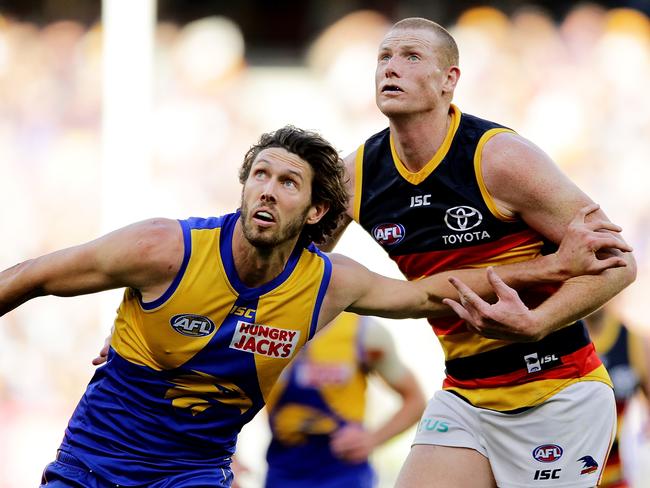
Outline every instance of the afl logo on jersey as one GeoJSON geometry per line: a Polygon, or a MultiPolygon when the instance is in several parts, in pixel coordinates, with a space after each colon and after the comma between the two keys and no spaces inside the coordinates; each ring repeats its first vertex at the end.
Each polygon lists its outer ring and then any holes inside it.
{"type": "Polygon", "coordinates": [[[385,223],[383,224],[379,224],[374,227],[372,231],[372,235],[379,244],[386,246],[391,246],[400,242],[405,237],[405,230],[404,225],[392,223],[385,223]]]}
{"type": "Polygon", "coordinates": [[[540,462],[547,463],[554,462],[558,460],[562,457],[563,451],[562,447],[558,445],[552,444],[545,444],[547,445],[542,445],[535,448],[532,453],[533,458],[540,462]]]}
{"type": "Polygon", "coordinates": [[[208,318],[204,316],[193,314],[180,314],[174,316],[170,319],[170,323],[174,330],[182,335],[194,337],[202,337],[211,334],[215,329],[214,323],[208,318]]]}
{"type": "Polygon", "coordinates": [[[477,210],[472,207],[466,206],[458,206],[447,209],[444,219],[447,226],[451,229],[457,231],[466,231],[476,227],[482,223],[482,214],[477,210]]]}

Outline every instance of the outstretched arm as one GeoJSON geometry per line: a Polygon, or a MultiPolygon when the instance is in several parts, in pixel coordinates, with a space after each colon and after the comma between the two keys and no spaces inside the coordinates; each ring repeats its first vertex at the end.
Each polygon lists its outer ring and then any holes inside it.
{"type": "Polygon", "coordinates": [[[148,294],[155,296],[163,291],[173,278],[180,267],[183,255],[183,240],[180,225],[176,220],[157,219],[137,223],[118,230],[85,244],[65,249],[20,263],[0,273],[0,317],[32,298],[46,295],[73,296],[128,286],[139,289],[146,300],[148,294]]]}

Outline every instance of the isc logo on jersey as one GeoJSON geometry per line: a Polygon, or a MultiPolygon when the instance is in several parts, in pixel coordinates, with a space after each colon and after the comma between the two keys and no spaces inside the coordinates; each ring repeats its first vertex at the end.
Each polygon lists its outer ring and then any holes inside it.
{"type": "Polygon", "coordinates": [[[181,314],[173,316],[170,320],[170,323],[175,331],[183,335],[193,337],[203,337],[212,333],[215,329],[214,323],[207,317],[195,314],[181,314]]]}
{"type": "Polygon", "coordinates": [[[291,357],[296,349],[300,336],[300,331],[296,330],[284,329],[241,321],[237,321],[234,334],[230,344],[230,348],[242,351],[274,358],[287,358],[291,357]]]}
{"type": "Polygon", "coordinates": [[[383,223],[375,226],[372,231],[372,235],[378,243],[384,246],[391,246],[400,242],[405,237],[405,230],[404,225],[392,223],[383,223]]]}

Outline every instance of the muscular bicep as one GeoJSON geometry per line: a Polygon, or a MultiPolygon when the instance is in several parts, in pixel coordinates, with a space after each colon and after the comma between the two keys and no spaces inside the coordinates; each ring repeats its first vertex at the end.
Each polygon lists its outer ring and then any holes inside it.
{"type": "MultiPolygon", "coordinates": [[[[593,202],[576,184],[572,182],[542,150],[522,137],[511,133],[501,133],[490,139],[484,148],[481,160],[481,174],[489,196],[502,216],[522,219],[532,228],[549,240],[556,243],[560,242],[567,226],[579,209],[593,202]]],[[[600,209],[589,217],[593,218],[607,218],[600,209]]]]}
{"type": "Polygon", "coordinates": [[[181,230],[177,221],[155,220],[131,225],[84,244],[57,251],[22,263],[2,273],[0,280],[3,284],[2,299],[4,303],[17,305],[34,296],[46,295],[71,296],[92,293],[104,290],[128,286],[136,288],[146,288],[164,280],[166,274],[172,274],[174,267],[178,268],[178,256],[174,255],[178,248],[177,240],[182,244],[181,230]],[[163,257],[168,252],[167,263],[163,257]]]}

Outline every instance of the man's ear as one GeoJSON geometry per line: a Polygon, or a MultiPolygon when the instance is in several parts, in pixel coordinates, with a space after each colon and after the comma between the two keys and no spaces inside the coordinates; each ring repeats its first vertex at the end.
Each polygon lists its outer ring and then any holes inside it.
{"type": "Polygon", "coordinates": [[[447,76],[445,81],[443,84],[443,92],[449,93],[453,93],[455,89],[459,79],[460,75],[460,69],[456,66],[452,66],[447,69],[447,76]]]}
{"type": "Polygon", "coordinates": [[[307,217],[306,224],[315,224],[320,221],[321,218],[326,214],[329,209],[329,205],[325,203],[320,203],[318,204],[313,204],[310,208],[308,212],[307,217]]]}

